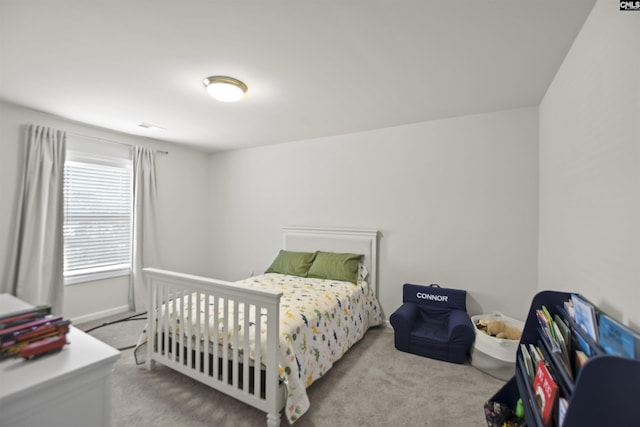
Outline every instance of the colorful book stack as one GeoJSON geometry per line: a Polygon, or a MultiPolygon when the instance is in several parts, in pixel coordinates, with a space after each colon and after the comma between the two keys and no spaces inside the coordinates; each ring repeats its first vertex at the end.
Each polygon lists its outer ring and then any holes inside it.
{"type": "Polygon", "coordinates": [[[69,330],[70,321],[59,317],[52,316],[50,307],[44,306],[13,313],[0,317],[0,360],[16,357],[21,357],[29,359],[48,353],[59,350],[67,343],[66,336],[69,330]]]}
{"type": "Polygon", "coordinates": [[[546,342],[548,345],[551,353],[555,355],[566,375],[573,381],[573,374],[571,366],[569,345],[570,345],[571,330],[567,323],[559,316],[551,316],[546,306],[543,305],[536,313],[541,330],[546,342]]]}

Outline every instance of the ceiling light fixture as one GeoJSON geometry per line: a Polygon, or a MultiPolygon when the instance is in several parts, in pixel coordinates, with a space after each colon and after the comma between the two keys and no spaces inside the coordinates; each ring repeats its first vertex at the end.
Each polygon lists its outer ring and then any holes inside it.
{"type": "Polygon", "coordinates": [[[203,83],[210,95],[217,100],[224,102],[235,102],[240,100],[246,92],[248,88],[246,84],[241,81],[231,77],[223,76],[212,76],[204,79],[203,83]]]}

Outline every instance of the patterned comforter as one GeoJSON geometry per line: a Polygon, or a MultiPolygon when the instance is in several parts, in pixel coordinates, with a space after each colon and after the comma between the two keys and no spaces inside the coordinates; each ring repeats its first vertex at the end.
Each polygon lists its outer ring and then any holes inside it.
{"type": "MultiPolygon", "coordinates": [[[[283,291],[280,303],[280,359],[279,363],[280,377],[286,387],[286,399],[285,414],[291,424],[309,409],[309,403],[306,388],[325,374],[342,355],[354,344],[361,339],[368,328],[381,323],[381,314],[378,302],[367,282],[361,281],[357,283],[292,276],[273,273],[269,273],[240,281],[235,283],[250,287],[283,291]]],[[[244,341],[244,313],[239,312],[238,326],[227,331],[228,343],[232,341],[233,335],[237,330],[239,347],[244,341]]],[[[263,318],[260,323],[262,340],[265,339],[268,319],[263,318]]],[[[251,359],[256,360],[252,341],[248,352],[251,359]]],[[[204,301],[193,305],[202,312],[204,301]]],[[[195,311],[184,317],[196,320],[195,311]]],[[[251,328],[255,327],[255,319],[250,319],[251,328]]],[[[255,337],[254,330],[249,330],[250,337],[255,337]]],[[[210,331],[213,330],[213,320],[210,320],[210,331]]],[[[214,333],[210,332],[209,343],[213,338],[214,333]]],[[[264,351],[260,357],[262,362],[265,357],[264,351]]],[[[205,336],[199,336],[199,340],[204,340],[205,336]]]]}

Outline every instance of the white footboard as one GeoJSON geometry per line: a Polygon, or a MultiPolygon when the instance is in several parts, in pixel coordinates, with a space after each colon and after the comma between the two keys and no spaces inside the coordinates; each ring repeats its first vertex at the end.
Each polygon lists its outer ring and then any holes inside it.
{"type": "Polygon", "coordinates": [[[279,344],[279,307],[281,292],[247,288],[228,282],[155,269],[149,268],[144,270],[148,288],[148,330],[147,361],[150,369],[156,361],[267,413],[267,425],[272,427],[280,425],[280,412],[284,405],[284,392],[279,380],[278,348],[279,344]],[[266,337],[260,334],[264,313],[268,319],[266,337]],[[242,335],[222,333],[226,331],[236,331],[240,328],[244,331],[253,330],[242,335]],[[257,361],[251,360],[248,349],[253,346],[257,361]],[[261,366],[259,358],[266,348],[266,355],[261,366]],[[239,321],[239,312],[244,313],[244,321],[239,321]],[[187,319],[192,312],[196,319],[187,319]],[[212,337],[203,341],[199,337],[212,337]]]}

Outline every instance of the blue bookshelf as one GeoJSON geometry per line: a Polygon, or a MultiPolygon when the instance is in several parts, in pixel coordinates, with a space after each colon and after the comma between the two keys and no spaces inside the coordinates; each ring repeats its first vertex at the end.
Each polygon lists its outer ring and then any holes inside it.
{"type": "MultiPolygon", "coordinates": [[[[564,310],[564,302],[571,299],[571,292],[543,291],[534,296],[525,324],[520,343],[537,345],[541,350],[544,356],[548,361],[559,388],[561,396],[567,399],[568,405],[562,427],[609,426],[640,426],[640,415],[638,411],[638,396],[640,392],[640,360],[605,354],[603,349],[580,328],[564,310]],[[559,315],[569,324],[572,336],[579,335],[588,345],[594,354],[579,370],[574,380],[564,369],[558,355],[552,352],[540,329],[536,313],[544,305],[552,316],[559,315]]],[[[515,408],[518,398],[522,398],[525,416],[525,426],[544,427],[529,377],[523,364],[519,348],[514,376],[490,400],[501,402],[515,408]]],[[[552,426],[558,426],[558,406],[556,402],[552,426]]],[[[575,364],[572,350],[570,350],[572,370],[575,364]]],[[[597,317],[602,313],[595,305],[597,317]]]]}

